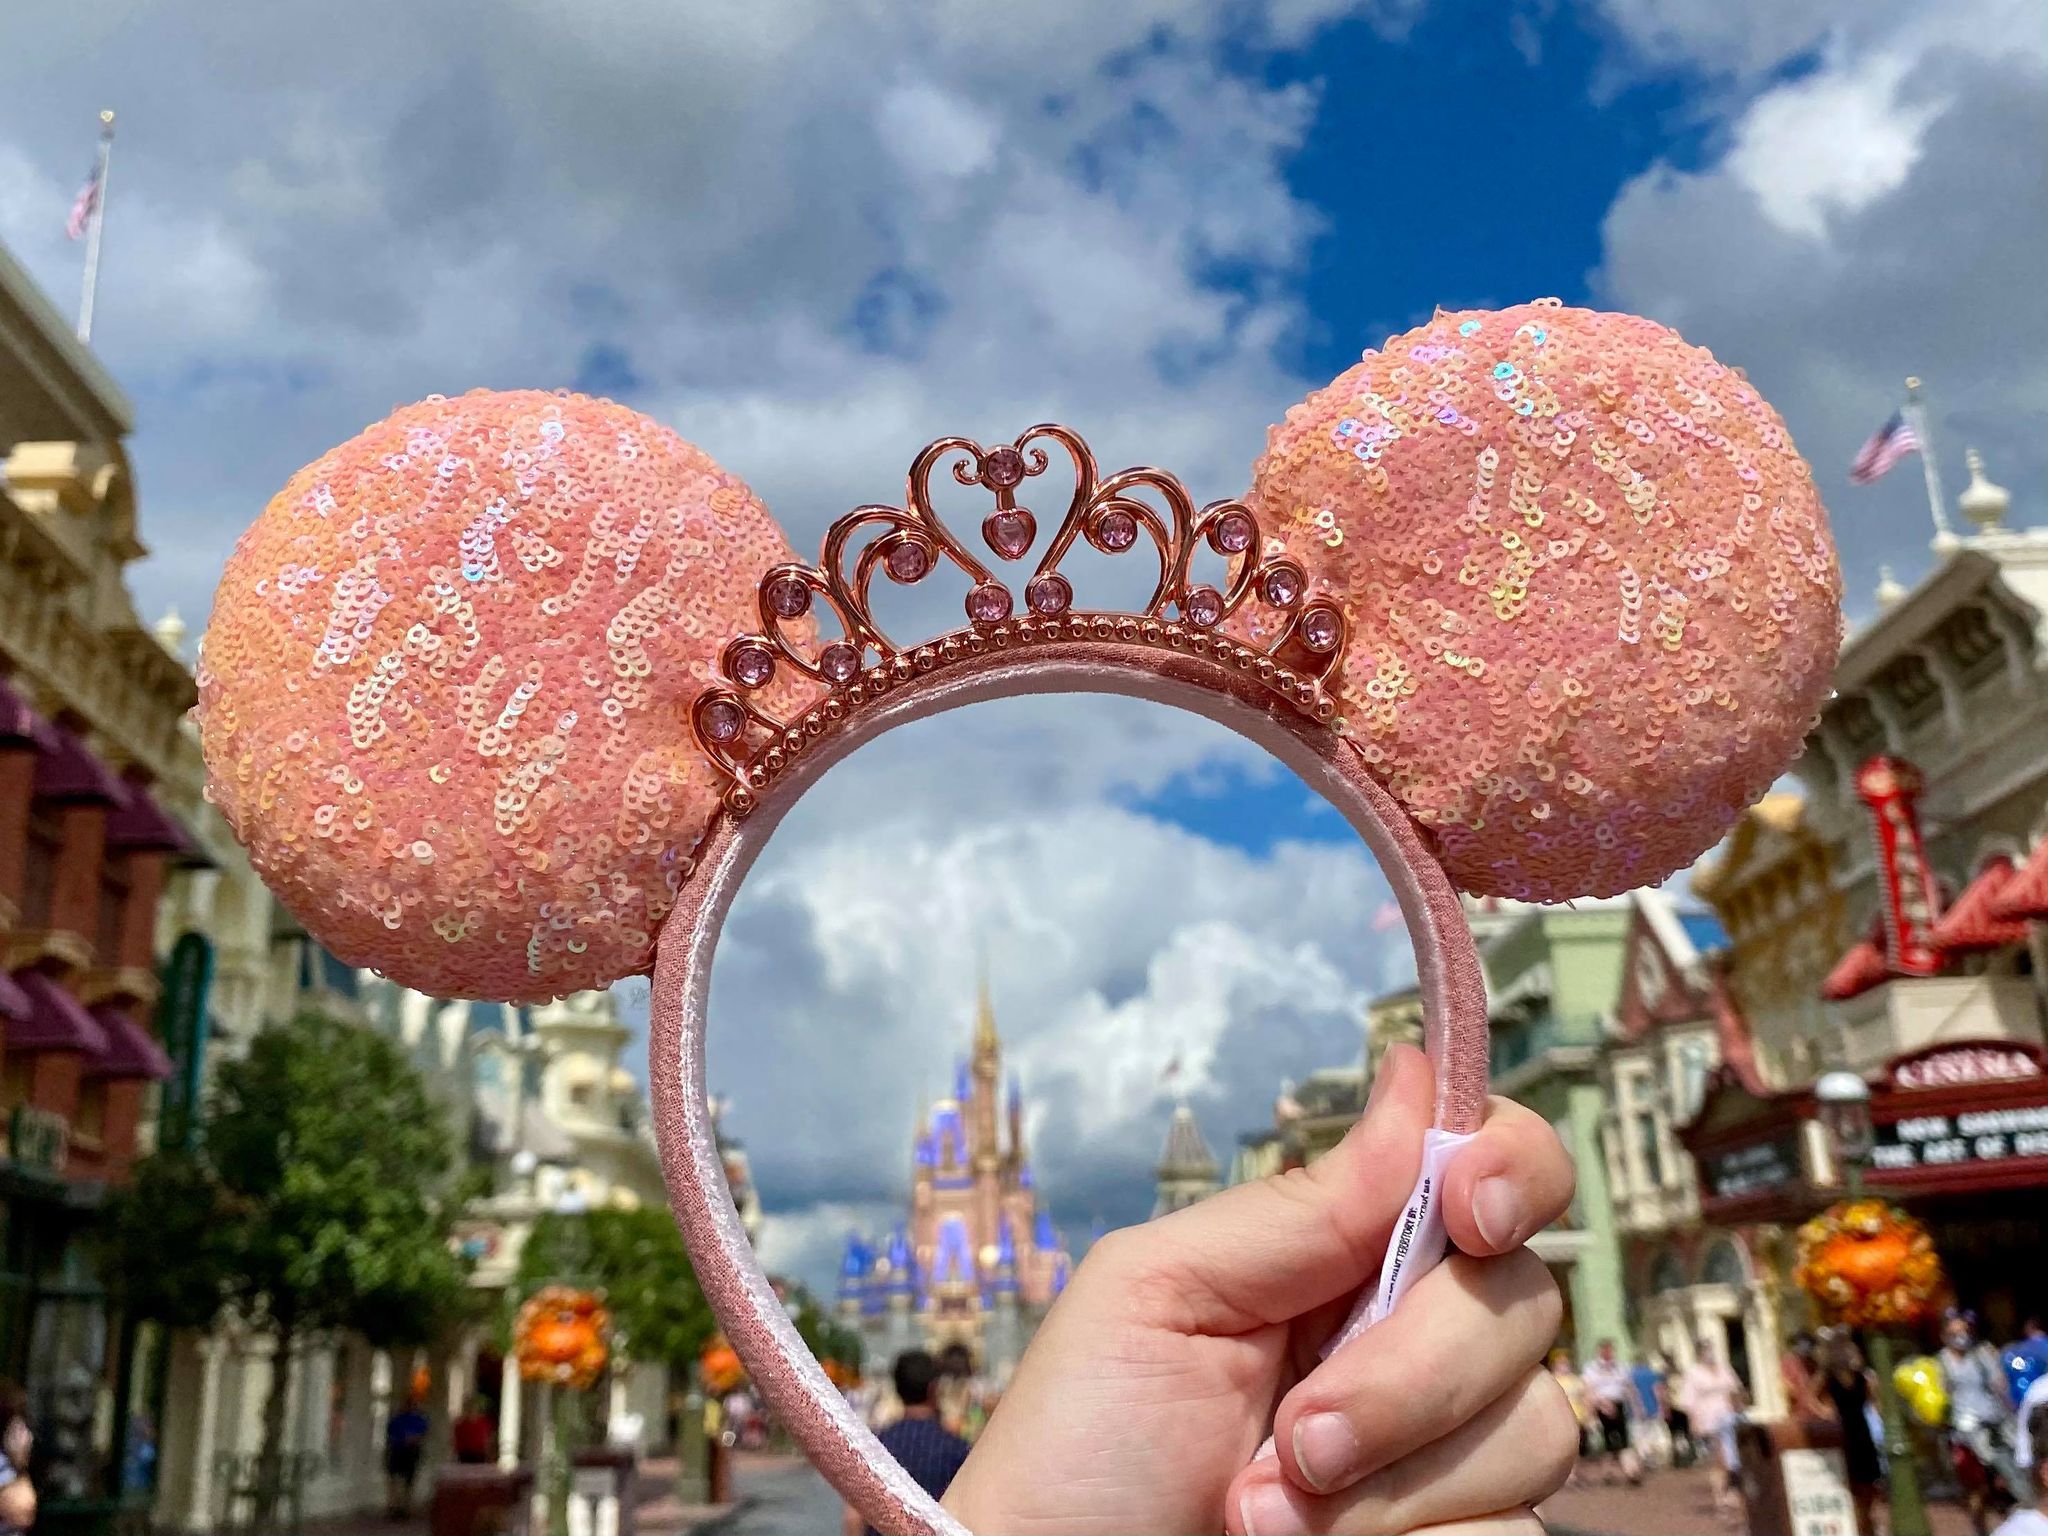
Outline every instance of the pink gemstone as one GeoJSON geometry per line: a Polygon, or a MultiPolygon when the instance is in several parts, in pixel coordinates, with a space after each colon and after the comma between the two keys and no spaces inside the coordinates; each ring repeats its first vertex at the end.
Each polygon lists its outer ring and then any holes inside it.
{"type": "Polygon", "coordinates": [[[1118,509],[1112,509],[1100,516],[1095,525],[1095,541],[1104,549],[1113,552],[1122,552],[1132,547],[1137,538],[1138,526],[1136,518],[1129,513],[1118,509]]]}
{"type": "Polygon", "coordinates": [[[1229,554],[1241,553],[1251,546],[1255,532],[1255,526],[1249,516],[1240,512],[1230,512],[1223,515],[1211,528],[1211,537],[1218,552],[1229,554]]]}
{"type": "Polygon", "coordinates": [[[1055,617],[1065,612],[1072,604],[1072,590],[1069,582],[1056,572],[1036,577],[1028,586],[1026,592],[1027,602],[1032,612],[1043,617],[1055,617]]]}
{"type": "Polygon", "coordinates": [[[1015,486],[1022,480],[1025,467],[1022,455],[1012,446],[999,446],[988,453],[983,461],[982,476],[984,484],[993,489],[1003,489],[1015,486]]]}
{"type": "Polygon", "coordinates": [[[1311,650],[1321,653],[1331,651],[1339,641],[1340,623],[1337,613],[1333,609],[1319,607],[1310,609],[1302,618],[1300,632],[1304,642],[1311,650]]]}
{"type": "Polygon", "coordinates": [[[1016,560],[1028,549],[1035,533],[1035,522],[1028,509],[1014,508],[995,511],[984,522],[984,535],[992,549],[1005,559],[1016,560]]]}
{"type": "Polygon", "coordinates": [[[764,686],[774,675],[774,662],[772,654],[766,646],[755,643],[744,643],[734,648],[729,659],[730,676],[742,686],[752,689],[764,686]]]}
{"type": "Polygon", "coordinates": [[[927,546],[909,539],[892,547],[887,556],[886,563],[891,577],[900,583],[913,583],[925,576],[931,568],[931,556],[927,546]]]}
{"type": "Polygon", "coordinates": [[[860,669],[860,654],[853,646],[844,643],[836,642],[824,647],[820,654],[819,663],[820,670],[828,680],[835,684],[844,683],[856,675],[860,669]]]}
{"type": "Polygon", "coordinates": [[[721,743],[730,742],[739,736],[744,724],[745,716],[740,706],[728,699],[716,698],[704,705],[699,712],[700,725],[706,738],[721,743]]]}
{"type": "Polygon", "coordinates": [[[1223,614],[1223,597],[1215,588],[1208,586],[1198,586],[1189,591],[1183,604],[1183,613],[1188,622],[1200,628],[1209,628],[1220,622],[1223,614]]]}
{"type": "Polygon", "coordinates": [[[1291,606],[1301,596],[1303,581],[1302,573],[1294,566],[1283,564],[1275,566],[1266,573],[1262,582],[1262,593],[1266,602],[1277,607],[1291,606]]]}
{"type": "Polygon", "coordinates": [[[1012,612],[1013,600],[1008,590],[999,583],[983,583],[972,588],[967,595],[965,605],[970,621],[979,624],[996,624],[1008,618],[1012,612]]]}
{"type": "Polygon", "coordinates": [[[810,609],[812,598],[808,585],[799,578],[787,574],[774,577],[767,585],[766,595],[770,610],[784,619],[793,619],[801,616],[810,609]]]}

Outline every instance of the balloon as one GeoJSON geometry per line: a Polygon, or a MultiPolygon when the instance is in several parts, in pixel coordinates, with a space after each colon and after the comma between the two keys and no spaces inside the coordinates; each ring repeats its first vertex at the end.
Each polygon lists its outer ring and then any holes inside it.
{"type": "Polygon", "coordinates": [[[1893,1384],[1901,1399],[1922,1424],[1933,1426],[1943,1423],[1947,1416],[1947,1395],[1938,1365],[1931,1357],[1910,1357],[1899,1363],[1894,1371],[1893,1384]]]}
{"type": "Polygon", "coordinates": [[[2007,1346],[2001,1356],[2013,1403],[2017,1408],[2029,1389],[2048,1372],[2048,1341],[2031,1339],[2007,1346]]]}

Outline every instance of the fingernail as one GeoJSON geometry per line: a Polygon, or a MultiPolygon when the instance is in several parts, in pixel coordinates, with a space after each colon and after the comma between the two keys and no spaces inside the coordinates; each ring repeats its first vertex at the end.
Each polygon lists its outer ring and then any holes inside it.
{"type": "Polygon", "coordinates": [[[1246,1536],[1306,1536],[1307,1526],[1296,1510],[1283,1484],[1276,1482],[1262,1482],[1251,1486],[1240,1498],[1240,1517],[1246,1536]]]}
{"type": "Polygon", "coordinates": [[[1508,1177],[1496,1175],[1481,1180],[1474,1189],[1472,1200],[1474,1220],[1481,1236],[1489,1246],[1498,1249],[1510,1248],[1518,1239],[1521,1214],[1518,1196],[1508,1177]]]}
{"type": "Polygon", "coordinates": [[[1341,1485],[1358,1463],[1360,1448],[1358,1438],[1349,1420],[1340,1413],[1325,1412],[1306,1415],[1297,1421],[1292,1438],[1295,1461],[1302,1476],[1318,1493],[1326,1493],[1341,1485]]]}

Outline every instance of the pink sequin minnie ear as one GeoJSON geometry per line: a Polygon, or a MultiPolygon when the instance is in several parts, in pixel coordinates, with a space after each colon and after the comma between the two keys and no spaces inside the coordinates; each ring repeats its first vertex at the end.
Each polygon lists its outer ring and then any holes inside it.
{"type": "Polygon", "coordinates": [[[724,788],[691,737],[686,713],[731,634],[759,627],[758,573],[793,556],[778,526],[745,485],[662,425],[610,402],[565,393],[480,391],[404,407],[294,475],[239,543],[221,582],[202,649],[198,713],[212,796],[279,897],[335,955],[432,995],[533,1002],[649,969],[655,938],[724,788]]]}
{"type": "Polygon", "coordinates": [[[1391,341],[1293,409],[1272,432],[1248,500],[1292,546],[1318,552],[1323,586],[1344,596],[1352,628],[1341,676],[1346,728],[1380,779],[1434,838],[1450,875],[1468,891],[1543,901],[1612,894],[1657,881],[1697,859],[1794,759],[1826,696],[1840,637],[1840,576],[1823,506],[1779,416],[1743,377],[1657,323],[1549,304],[1448,314],[1391,341]]]}

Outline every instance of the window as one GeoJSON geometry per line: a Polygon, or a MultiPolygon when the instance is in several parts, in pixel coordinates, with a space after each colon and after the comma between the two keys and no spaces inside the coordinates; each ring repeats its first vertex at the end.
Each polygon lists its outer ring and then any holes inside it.
{"type": "Polygon", "coordinates": [[[1715,1051],[1711,1042],[1700,1038],[1690,1038],[1679,1043],[1675,1054],[1673,1092],[1673,1119],[1681,1124],[1690,1122],[1696,1115],[1703,1101],[1706,1082],[1714,1066],[1715,1051]]]}
{"type": "Polygon", "coordinates": [[[97,963],[102,966],[111,967],[121,964],[122,939],[130,893],[129,857],[116,852],[108,856],[102,866],[95,940],[97,963]]]}
{"type": "Polygon", "coordinates": [[[1662,1188],[1666,1182],[1664,1135],[1656,1086],[1649,1062],[1632,1061],[1615,1075],[1622,1133],[1632,1176],[1631,1183],[1645,1192],[1662,1188]]]}
{"type": "Polygon", "coordinates": [[[31,932],[46,929],[49,925],[62,837],[61,826],[55,813],[46,807],[33,807],[29,818],[25,848],[21,928],[31,932]]]}
{"type": "Polygon", "coordinates": [[[71,1120],[71,1131],[74,1139],[90,1146],[98,1146],[104,1137],[106,1101],[106,1080],[97,1076],[80,1081],[71,1120]]]}

